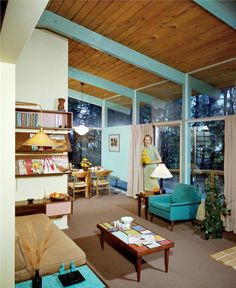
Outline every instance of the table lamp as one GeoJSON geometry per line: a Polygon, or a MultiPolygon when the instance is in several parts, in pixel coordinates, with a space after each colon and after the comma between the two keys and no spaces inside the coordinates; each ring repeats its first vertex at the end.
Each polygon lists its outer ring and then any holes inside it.
{"type": "Polygon", "coordinates": [[[152,178],[156,178],[160,179],[160,190],[161,194],[165,194],[166,192],[166,191],[163,187],[163,179],[168,179],[172,177],[173,177],[173,176],[168,169],[164,163],[160,163],[155,169],[152,173],[151,176],[152,178]]]}

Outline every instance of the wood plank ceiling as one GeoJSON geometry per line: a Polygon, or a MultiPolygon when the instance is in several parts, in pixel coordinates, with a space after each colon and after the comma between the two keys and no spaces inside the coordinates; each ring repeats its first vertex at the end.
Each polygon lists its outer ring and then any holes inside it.
{"type": "MultiPolygon", "coordinates": [[[[64,1],[52,0],[47,5],[46,9],[98,33],[165,64],[187,73],[231,59],[236,58],[236,34],[235,30],[205,10],[194,2],[189,0],[175,1],[144,0],[140,1],[129,0],[125,1],[121,0],[99,0],[68,0],[64,1]]],[[[73,40],[69,40],[69,66],[76,68],[133,89],[135,89],[166,80],[160,77],[115,58],[95,49],[73,40]]],[[[197,78],[222,89],[236,84],[235,61],[191,74],[197,78]]],[[[181,86],[170,82],[141,91],[156,97],[168,100],[181,96],[181,86]]],[[[115,94],[93,86],[87,86],[87,93],[100,98],[105,99],[115,94]]],[[[80,91],[79,81],[69,79],[69,88],[80,91]]]]}

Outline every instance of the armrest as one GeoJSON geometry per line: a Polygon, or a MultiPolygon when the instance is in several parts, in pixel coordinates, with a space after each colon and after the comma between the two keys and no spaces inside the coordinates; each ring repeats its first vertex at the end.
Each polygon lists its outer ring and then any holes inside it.
{"type": "Polygon", "coordinates": [[[149,196],[149,203],[157,202],[162,203],[170,203],[170,195],[155,195],[153,196],[149,196]]]}
{"type": "Polygon", "coordinates": [[[183,202],[171,203],[172,208],[173,207],[180,206],[186,206],[198,204],[201,202],[190,202],[186,201],[188,202],[183,202]]]}

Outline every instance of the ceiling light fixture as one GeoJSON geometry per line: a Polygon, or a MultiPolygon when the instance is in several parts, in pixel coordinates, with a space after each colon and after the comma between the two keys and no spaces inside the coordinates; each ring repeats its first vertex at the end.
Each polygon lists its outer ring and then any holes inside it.
{"type": "MultiPolygon", "coordinates": [[[[82,124],[82,125],[77,126],[79,127],[75,127],[75,132],[82,136],[88,133],[89,129],[89,128],[82,124]]],[[[81,97],[81,101],[83,101],[83,86],[86,85],[82,82],[80,83],[81,85],[81,93],[82,93],[81,97]]]]}

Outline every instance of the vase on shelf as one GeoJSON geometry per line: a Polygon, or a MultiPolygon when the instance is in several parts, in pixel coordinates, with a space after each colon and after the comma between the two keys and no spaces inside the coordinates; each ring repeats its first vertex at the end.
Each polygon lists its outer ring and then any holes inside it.
{"type": "Polygon", "coordinates": [[[42,278],[39,274],[39,270],[37,268],[35,271],[35,275],[33,279],[32,280],[32,288],[42,288],[42,278]]]}

